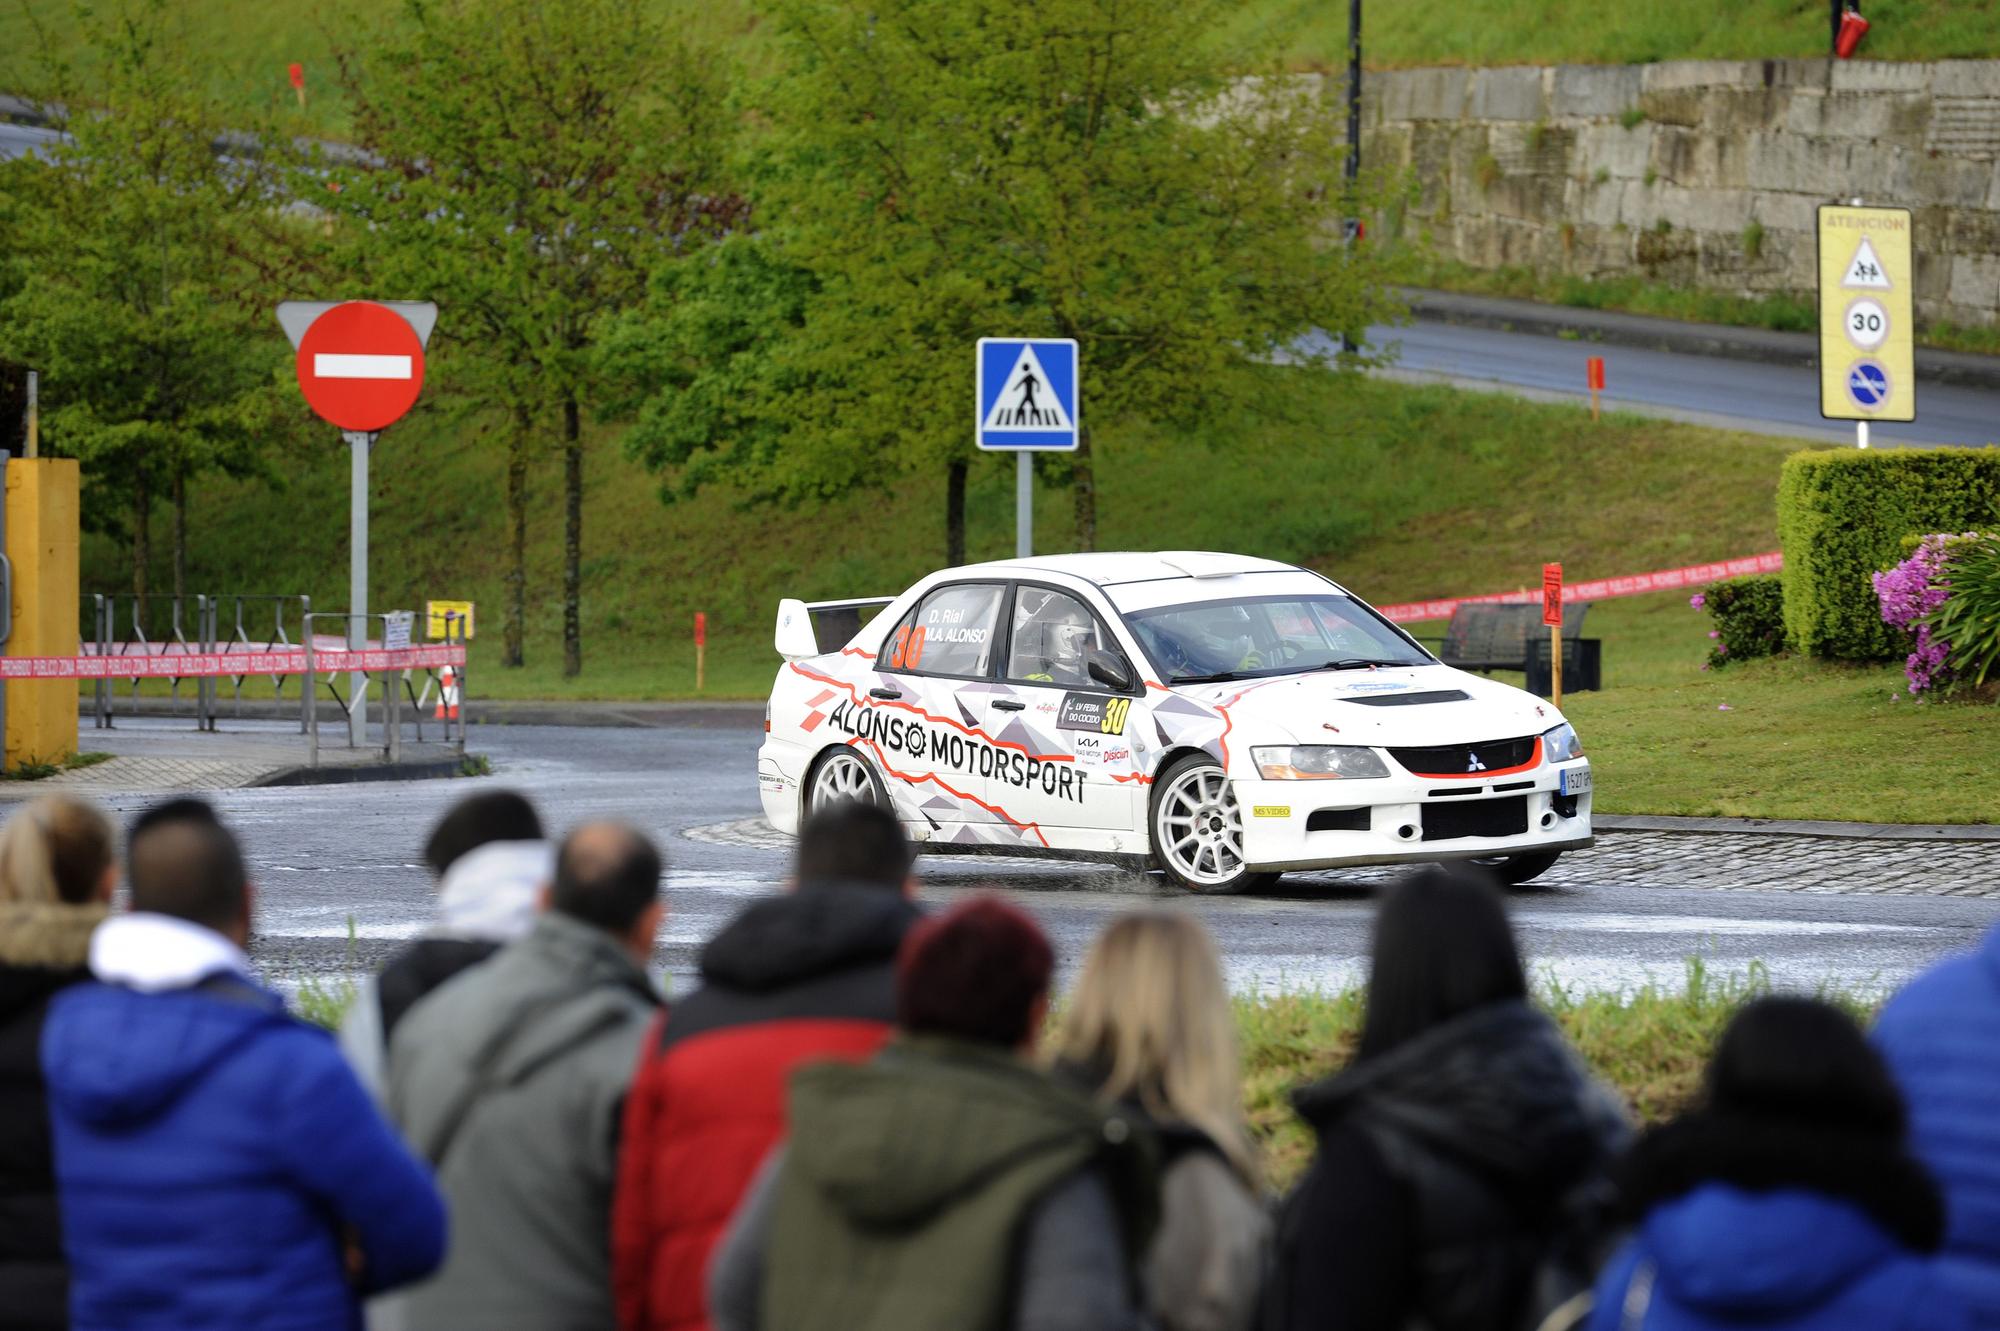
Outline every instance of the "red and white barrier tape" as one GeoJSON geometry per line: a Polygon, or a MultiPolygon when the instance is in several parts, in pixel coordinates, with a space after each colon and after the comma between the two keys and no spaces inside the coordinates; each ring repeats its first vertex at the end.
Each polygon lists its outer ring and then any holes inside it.
{"type": "MultiPolygon", "coordinates": [[[[145,652],[132,655],[81,655],[74,657],[0,657],[0,679],[29,680],[167,678],[304,673],[307,661],[304,647],[266,651],[165,654],[145,652]]],[[[333,673],[465,666],[467,649],[458,643],[390,649],[316,651],[312,668],[321,673],[333,673]]]]}
{"type": "MultiPolygon", "coordinates": [[[[1767,553],[1719,562],[1590,581],[1566,584],[1563,589],[1563,602],[1592,601],[1702,585],[1729,578],[1776,571],[1783,566],[1781,552],[1767,553]]],[[[1448,618],[1459,605],[1469,604],[1538,602],[1542,598],[1539,587],[1522,591],[1433,600],[1377,607],[1380,613],[1394,622],[1407,623],[1448,618]]]]}

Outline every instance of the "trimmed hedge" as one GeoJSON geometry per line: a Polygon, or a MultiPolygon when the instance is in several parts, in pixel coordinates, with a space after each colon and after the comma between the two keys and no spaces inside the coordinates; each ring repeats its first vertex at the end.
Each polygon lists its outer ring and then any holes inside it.
{"type": "Polygon", "coordinates": [[[1782,574],[1785,625],[1792,648],[1817,656],[1864,660],[1893,658],[1907,650],[1906,637],[1884,624],[1870,576],[1901,561],[1909,535],[1988,528],[2000,522],[2000,449],[1944,448],[1932,450],[1828,450],[1794,453],[1783,465],[1778,492],[1778,531],[1785,562],[1782,574]]]}
{"type": "Polygon", "coordinates": [[[1711,651],[1708,660],[1709,667],[1720,667],[1738,661],[1780,654],[1787,647],[1781,575],[1766,574],[1713,584],[1703,591],[1704,607],[1715,620],[1717,644],[1711,651]]]}

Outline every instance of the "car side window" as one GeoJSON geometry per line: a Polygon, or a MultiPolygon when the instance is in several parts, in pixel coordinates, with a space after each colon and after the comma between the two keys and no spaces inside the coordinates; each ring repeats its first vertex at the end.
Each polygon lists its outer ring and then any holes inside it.
{"type": "Polygon", "coordinates": [[[935,589],[893,630],[877,661],[880,669],[957,676],[983,676],[989,671],[1000,602],[1005,588],[996,584],[959,584],[935,589]]]}
{"type": "Polygon", "coordinates": [[[1006,679],[1016,682],[1050,684],[1065,687],[1095,687],[1086,666],[1086,648],[1107,646],[1097,618],[1075,597],[1051,589],[1024,585],[1017,588],[1006,679]]]}

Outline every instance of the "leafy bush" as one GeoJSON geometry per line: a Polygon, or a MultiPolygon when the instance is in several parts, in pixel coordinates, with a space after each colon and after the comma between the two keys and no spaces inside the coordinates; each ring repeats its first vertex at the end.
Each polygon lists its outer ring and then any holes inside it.
{"type": "Polygon", "coordinates": [[[1948,552],[1949,596],[1919,627],[1919,632],[1949,644],[1947,665],[1955,678],[1977,687],[1983,686],[2000,662],[2000,535],[1990,534],[1956,542],[1948,552]]]}
{"type": "Polygon", "coordinates": [[[1778,574],[1767,574],[1714,584],[1689,599],[1695,609],[1707,609],[1717,624],[1708,634],[1714,643],[1704,668],[1720,667],[1734,661],[1776,655],[1786,649],[1782,579],[1778,574]]]}
{"type": "Polygon", "coordinates": [[[1801,452],[1788,458],[1781,473],[1778,496],[1778,531],[1784,555],[1783,598],[1787,634],[1791,648],[1816,656],[1866,660],[1889,659],[1907,650],[1903,636],[1883,621],[1871,575],[1901,560],[1903,538],[1912,534],[1987,528],[2000,522],[2000,449],[1944,449],[1928,450],[1832,450],[1801,452]]]}

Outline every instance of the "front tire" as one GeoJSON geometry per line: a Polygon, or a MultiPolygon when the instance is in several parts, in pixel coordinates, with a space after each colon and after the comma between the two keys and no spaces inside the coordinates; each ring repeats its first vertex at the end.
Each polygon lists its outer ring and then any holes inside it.
{"type": "Polygon", "coordinates": [[[1489,871],[1503,886],[1518,886],[1529,882],[1551,869],[1563,852],[1553,851],[1478,859],[1470,861],[1489,871]]]}
{"type": "Polygon", "coordinates": [[[871,764],[850,748],[841,745],[826,752],[816,762],[808,781],[804,813],[805,818],[838,803],[856,801],[889,808],[885,787],[871,764]]]}
{"type": "Polygon", "coordinates": [[[1220,764],[1205,754],[1188,754],[1168,766],[1154,784],[1149,807],[1149,839],[1154,863],[1179,886],[1199,894],[1226,895],[1261,889],[1275,882],[1278,874],[1249,872],[1244,863],[1241,808],[1220,764]]]}

